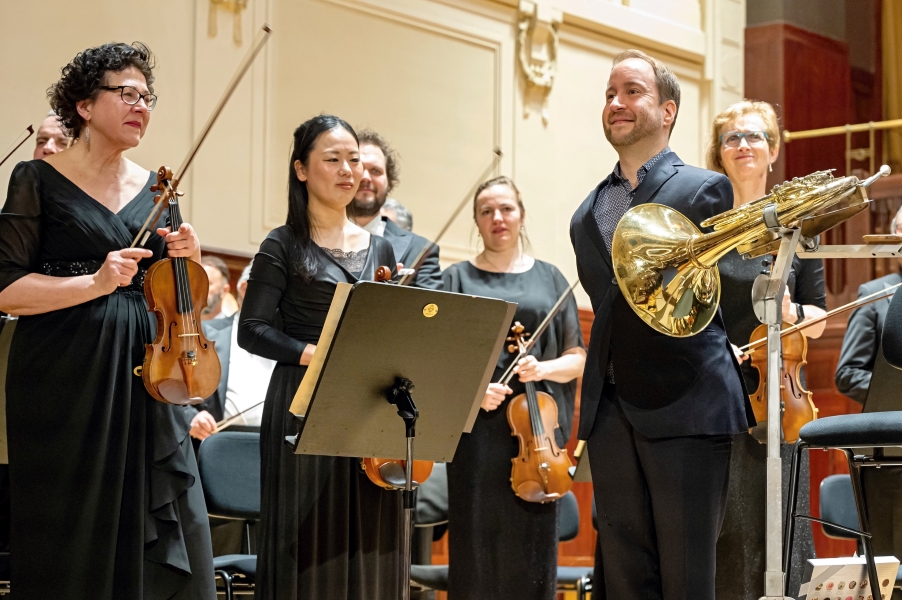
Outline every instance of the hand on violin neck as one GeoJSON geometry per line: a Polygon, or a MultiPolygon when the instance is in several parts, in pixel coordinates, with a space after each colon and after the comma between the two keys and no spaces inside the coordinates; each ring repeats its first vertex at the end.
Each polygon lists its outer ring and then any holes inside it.
{"type": "Polygon", "coordinates": [[[175,258],[179,257],[190,258],[198,262],[200,261],[200,245],[198,237],[195,231],[191,225],[187,223],[183,223],[178,230],[173,232],[169,227],[157,229],[157,234],[164,238],[167,245],[167,253],[170,258],[175,258]]]}
{"type": "Polygon", "coordinates": [[[138,271],[138,262],[144,258],[148,258],[153,255],[150,250],[142,248],[127,248],[122,250],[109,253],[100,269],[92,275],[93,281],[99,288],[103,295],[112,293],[117,287],[129,285],[138,271]]]}
{"type": "Polygon", "coordinates": [[[494,383],[490,383],[481,404],[482,410],[491,411],[497,409],[507,396],[512,393],[512,389],[504,384],[494,383]]]}
{"type": "Polygon", "coordinates": [[[531,381],[535,382],[544,380],[547,376],[547,371],[544,364],[536,359],[536,357],[530,355],[520,359],[517,365],[514,369],[514,373],[518,375],[521,382],[527,382],[531,381]]]}

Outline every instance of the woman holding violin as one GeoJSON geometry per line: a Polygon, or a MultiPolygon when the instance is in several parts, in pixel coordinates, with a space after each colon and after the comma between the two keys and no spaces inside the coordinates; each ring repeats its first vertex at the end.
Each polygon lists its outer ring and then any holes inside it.
{"type": "MultiPolygon", "coordinates": [[[[737,435],[732,453],[727,508],[717,548],[716,597],[723,600],[756,599],[764,595],[763,579],[765,552],[766,424],[760,424],[747,435],[737,435]]],[[[715,117],[708,155],[708,168],[726,174],[732,182],[735,208],[766,195],[767,175],[779,154],[779,131],[776,114],[769,103],[744,100],[730,107],[715,117]]],[[[771,270],[774,256],[745,260],[734,250],[718,263],[721,281],[721,307],[727,334],[740,360],[747,390],[755,400],[756,389],[766,405],[763,383],[759,374],[766,374],[766,347],[757,348],[752,356],[740,353],[736,347],[746,345],[760,323],[754,313],[751,300],[752,283],[759,274],[771,270]]],[[[782,313],[785,327],[825,315],[826,299],[823,264],[821,260],[804,260],[794,257],[783,301],[782,313]]],[[[797,388],[799,397],[784,402],[786,412],[799,411],[813,417],[813,407],[805,390],[803,372],[787,367],[804,364],[805,338],[818,338],[826,328],[823,321],[783,339],[783,363],[787,389],[797,388]]],[[[799,523],[793,564],[801,564],[815,555],[810,523],[799,523]]],[[[784,478],[788,479],[791,445],[784,442],[781,448],[784,478]]],[[[799,498],[801,512],[808,515],[808,489],[804,485],[799,498]]],[[[796,571],[789,589],[799,589],[801,572],[796,571]]],[[[807,454],[801,477],[808,481],[807,454]]]]}
{"type": "Polygon", "coordinates": [[[113,43],[83,51],[62,69],[62,78],[48,90],[49,102],[75,141],[69,148],[42,160],[19,163],[12,174],[7,199],[0,216],[0,311],[20,315],[10,354],[6,387],[11,489],[11,575],[18,599],[216,599],[208,519],[183,408],[152,400],[139,376],[146,345],[154,340],[154,326],[142,284],[148,267],[165,256],[200,259],[199,241],[191,225],[156,229],[142,249],[128,247],[155,205],[150,187],[156,176],[123,156],[126,151],[137,147],[145,133],[157,98],[153,91],[153,57],[145,45],[113,43]]]}
{"type": "MultiPolygon", "coordinates": [[[[448,464],[449,508],[449,592],[451,600],[472,598],[552,600],[555,596],[558,534],[556,505],[553,501],[542,503],[522,499],[512,490],[512,460],[518,457],[518,439],[514,437],[508,418],[509,403],[531,385],[551,395],[548,408],[557,408],[557,422],[547,421],[557,448],[563,448],[572,427],[576,378],[582,374],[586,356],[575,301],[571,293],[526,357],[520,359],[514,370],[515,376],[506,384],[498,382],[517,354],[505,349],[501,354],[471,433],[463,434],[452,462],[448,464]]],[[[482,183],[474,196],[474,218],[485,249],[472,260],[455,264],[443,273],[446,291],[498,298],[518,304],[514,319],[525,328],[521,335],[534,332],[569,286],[557,268],[523,253],[520,242],[525,233],[525,210],[514,182],[503,176],[482,183]]]]}
{"type": "Polygon", "coordinates": [[[298,434],[298,427],[288,410],[314,354],[337,284],[373,279],[380,265],[397,271],[391,244],[355,225],[347,216],[347,207],[354,197],[363,173],[356,133],[344,120],[322,114],[303,123],[295,131],[289,167],[287,224],[270,232],[254,259],[239,322],[238,344],[247,351],[277,361],[265,398],[261,427],[262,496],[255,597],[259,599],[394,599],[398,597],[398,527],[401,511],[401,494],[374,485],[360,468],[359,459],[293,454],[285,445],[284,438],[298,434]],[[274,324],[278,311],[282,323],[274,324]]]}

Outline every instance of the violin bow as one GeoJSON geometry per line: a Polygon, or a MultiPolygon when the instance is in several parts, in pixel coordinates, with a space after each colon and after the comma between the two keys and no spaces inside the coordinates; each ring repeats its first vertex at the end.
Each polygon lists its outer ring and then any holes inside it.
{"type": "Polygon", "coordinates": [[[196,138],[183,162],[174,175],[170,185],[161,191],[161,195],[157,205],[148,216],[130,247],[143,246],[146,242],[150,234],[148,228],[156,224],[170,198],[177,194],[177,187],[225,106],[231,96],[257,56],[270,37],[272,30],[268,24],[264,24],[258,33],[253,44],[243,59],[202,129],[196,138]]]}
{"type": "MultiPolygon", "coordinates": [[[[800,323],[781,331],[781,338],[786,335],[802,330],[819,323],[835,315],[855,309],[891,296],[902,283],[900,283],[873,293],[837,308],[811,320],[800,323]]],[[[743,353],[747,354],[753,351],[757,348],[766,344],[766,338],[763,338],[738,349],[743,353]]]]}
{"type": "Polygon", "coordinates": [[[15,152],[17,150],[35,133],[32,125],[28,125],[19,137],[17,137],[7,149],[6,153],[0,162],[0,165],[4,164],[15,152]]]}
{"type": "Polygon", "coordinates": [[[571,295],[580,281],[577,278],[559,298],[541,323],[531,335],[529,341],[521,346],[521,350],[516,358],[500,378],[498,383],[507,384],[514,375],[513,370],[517,363],[530,352],[539,338],[544,332],[550,324],[551,320],[560,312],[566,299],[571,295]]]}
{"type": "Polygon", "coordinates": [[[437,246],[439,241],[449,228],[461,211],[466,205],[475,191],[488,177],[496,168],[503,154],[499,147],[493,149],[493,157],[491,162],[487,168],[481,173],[475,183],[465,195],[433,240],[428,242],[417,256],[409,272],[405,273],[399,281],[397,285],[409,285],[415,277],[418,270],[422,265],[427,255],[437,246]]]}
{"type": "Polygon", "coordinates": [[[264,404],[264,401],[260,401],[234,415],[227,417],[216,423],[216,433],[236,423],[240,417],[249,412],[264,404]]]}

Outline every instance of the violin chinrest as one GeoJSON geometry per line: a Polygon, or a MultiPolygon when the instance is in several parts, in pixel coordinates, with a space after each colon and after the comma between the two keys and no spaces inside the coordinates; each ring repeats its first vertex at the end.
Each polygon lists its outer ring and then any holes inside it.
{"type": "MultiPolygon", "coordinates": [[[[405,488],[406,482],[406,473],[400,462],[390,461],[383,464],[379,467],[379,472],[381,477],[384,482],[394,488],[399,489],[405,488]]],[[[419,486],[418,481],[412,481],[412,487],[415,488],[419,486]]]]}
{"type": "Polygon", "coordinates": [[[526,501],[537,503],[544,503],[557,500],[562,497],[561,494],[555,493],[547,494],[537,482],[533,481],[523,481],[518,487],[516,491],[517,496],[526,501]]]}
{"type": "Polygon", "coordinates": [[[157,389],[160,394],[168,403],[178,405],[189,405],[202,403],[204,399],[190,396],[184,381],[175,379],[167,379],[160,382],[157,389]]]}

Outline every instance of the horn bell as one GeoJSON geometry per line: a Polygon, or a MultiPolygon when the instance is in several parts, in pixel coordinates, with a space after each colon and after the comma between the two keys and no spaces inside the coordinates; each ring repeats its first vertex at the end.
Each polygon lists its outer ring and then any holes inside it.
{"type": "Polygon", "coordinates": [[[716,263],[706,266],[693,257],[693,243],[703,236],[690,220],[677,211],[661,204],[648,203],[639,205],[629,210],[620,221],[612,238],[612,259],[619,288],[634,312],[645,322],[658,332],[675,337],[688,337],[696,334],[710,323],[717,311],[720,297],[719,272],[716,263]]]}

